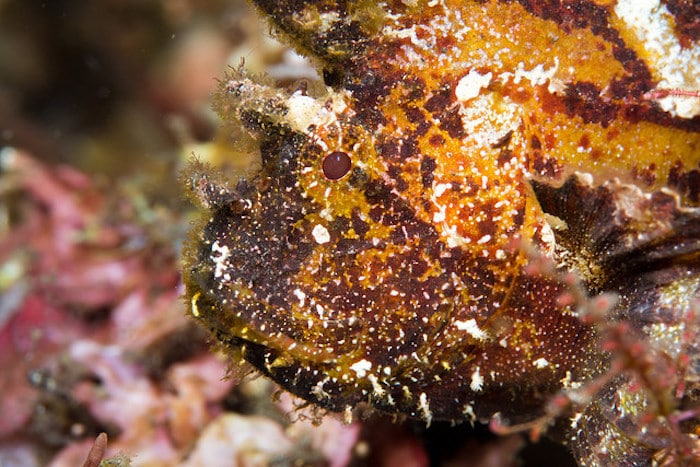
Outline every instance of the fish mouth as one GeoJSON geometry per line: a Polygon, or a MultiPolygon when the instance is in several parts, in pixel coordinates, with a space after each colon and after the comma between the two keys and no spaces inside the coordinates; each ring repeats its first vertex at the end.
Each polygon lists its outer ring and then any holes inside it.
{"type": "MultiPolygon", "coordinates": [[[[313,366],[332,364],[335,360],[333,349],[328,347],[320,347],[294,338],[279,330],[269,329],[268,321],[259,322],[255,320],[246,319],[237,314],[233,309],[226,309],[219,304],[220,300],[214,295],[204,292],[200,289],[189,293],[190,298],[189,305],[190,314],[205,325],[216,338],[220,342],[234,350],[242,352],[242,357],[247,358],[246,352],[253,351],[264,354],[265,365],[270,372],[273,368],[297,365],[313,366]]],[[[261,309],[270,310],[269,305],[256,300],[261,309]]]]}

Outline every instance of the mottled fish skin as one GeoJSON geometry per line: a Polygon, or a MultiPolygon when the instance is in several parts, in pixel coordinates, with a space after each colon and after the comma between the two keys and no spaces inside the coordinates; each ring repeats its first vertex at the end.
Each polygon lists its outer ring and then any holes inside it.
{"type": "Polygon", "coordinates": [[[261,172],[238,182],[195,162],[186,177],[193,197],[207,213],[186,247],[184,276],[192,315],[206,325],[220,341],[287,390],[323,408],[348,414],[359,404],[424,420],[487,420],[497,413],[511,424],[543,417],[555,395],[591,385],[622,359],[619,352],[604,350],[612,324],[622,323],[650,363],[642,376],[623,370],[589,399],[573,405],[563,434],[581,465],[650,463],[653,456],[693,456],[691,434],[699,430],[697,412],[676,431],[669,416],[698,408],[700,396],[700,325],[700,99],[691,93],[670,93],[663,90],[700,90],[700,28],[692,10],[679,0],[519,1],[270,1],[253,2],[279,33],[316,62],[327,84],[325,91],[283,91],[264,85],[238,68],[223,80],[215,105],[225,122],[243,127],[257,142],[262,159],[261,172]],[[580,278],[589,297],[608,293],[617,300],[604,325],[581,316],[582,303],[563,300],[571,286],[560,279],[568,272],[580,278]],[[532,273],[534,257],[557,265],[556,274],[532,273]],[[643,421],[648,413],[659,416],[656,424],[643,421]],[[654,377],[666,381],[662,389],[655,387],[654,377]]]}

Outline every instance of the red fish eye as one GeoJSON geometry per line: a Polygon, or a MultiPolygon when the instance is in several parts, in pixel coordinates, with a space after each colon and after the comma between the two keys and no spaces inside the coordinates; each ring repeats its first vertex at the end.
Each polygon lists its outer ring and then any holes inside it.
{"type": "Polygon", "coordinates": [[[337,180],[341,178],[349,172],[351,168],[351,161],[350,157],[347,153],[339,151],[334,151],[325,156],[322,162],[322,169],[325,177],[331,180],[337,180]]]}

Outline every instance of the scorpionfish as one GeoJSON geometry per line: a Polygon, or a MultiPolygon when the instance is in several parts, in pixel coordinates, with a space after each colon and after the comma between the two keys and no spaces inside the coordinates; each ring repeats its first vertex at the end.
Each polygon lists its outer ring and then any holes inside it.
{"type": "Polygon", "coordinates": [[[321,408],[351,416],[357,405],[426,421],[496,421],[495,427],[539,426],[558,432],[581,465],[640,465],[699,461],[700,401],[700,29],[697,3],[667,0],[477,0],[297,1],[253,0],[277,33],[314,61],[324,85],[279,89],[237,67],[222,80],[214,105],[226,124],[244,130],[249,148],[260,153],[260,169],[238,179],[194,161],[186,174],[188,189],[205,214],[193,230],[183,256],[189,311],[231,352],[292,393],[321,408]]]}

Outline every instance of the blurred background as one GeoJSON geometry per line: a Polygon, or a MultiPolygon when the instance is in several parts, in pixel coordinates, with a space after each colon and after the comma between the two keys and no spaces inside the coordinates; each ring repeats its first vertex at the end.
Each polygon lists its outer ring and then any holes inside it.
{"type": "Polygon", "coordinates": [[[562,448],[552,444],[528,445],[522,435],[496,438],[484,427],[410,424],[395,424],[390,419],[374,417],[345,425],[336,417],[294,408],[302,404],[237,365],[231,367],[221,354],[211,351],[208,334],[187,319],[178,270],[180,250],[188,228],[198,215],[182,194],[178,176],[193,155],[236,173],[255,163],[255,155],[236,147],[235,135],[227,134],[210,108],[210,97],[227,68],[244,63],[249,72],[268,75],[281,86],[296,87],[299,82],[320,79],[311,64],[271,38],[268,26],[241,0],[104,0],[97,3],[75,0],[0,0],[0,415],[0,466],[82,466],[97,435],[104,431],[110,438],[105,452],[98,451],[114,465],[170,466],[289,465],[384,465],[388,466],[467,465],[479,466],[542,465],[541,451],[551,464],[557,455],[570,462],[562,448]]]}

